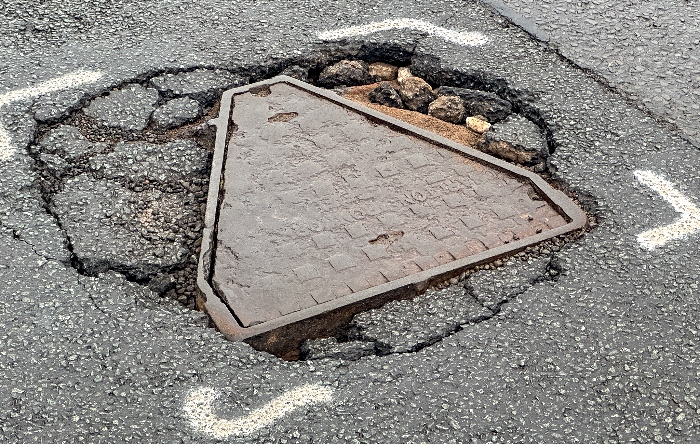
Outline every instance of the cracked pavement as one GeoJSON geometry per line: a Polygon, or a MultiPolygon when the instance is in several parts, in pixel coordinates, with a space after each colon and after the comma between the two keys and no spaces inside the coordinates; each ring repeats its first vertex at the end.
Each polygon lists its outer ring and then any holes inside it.
{"type": "MultiPolygon", "coordinates": [[[[222,391],[213,411],[225,419],[243,415],[284,392],[310,382],[334,387],[333,402],[300,408],[248,436],[231,437],[228,441],[251,442],[693,442],[700,438],[698,339],[698,234],[648,252],[637,243],[638,233],[673,222],[677,217],[668,203],[636,180],[632,172],[643,167],[661,174],[697,203],[700,198],[693,92],[681,85],[694,82],[694,65],[660,62],[670,74],[662,81],[648,45],[633,51],[615,39],[611,30],[630,22],[616,15],[605,21],[595,14],[589,20],[603,25],[593,37],[572,37],[574,27],[553,24],[558,15],[529,10],[529,19],[551,34],[548,47],[479,3],[438,1],[328,3],[312,2],[182,1],[36,3],[17,0],[2,4],[6,25],[0,32],[0,91],[11,91],[83,68],[102,71],[105,76],[94,83],[4,105],[0,119],[17,151],[0,163],[0,264],[2,307],[0,311],[0,440],[6,442],[217,442],[215,438],[196,432],[181,411],[184,399],[193,387],[211,387],[222,391]],[[94,276],[81,275],[73,268],[64,230],[46,210],[39,171],[29,150],[37,136],[37,125],[54,122],[116,86],[140,82],[159,74],[200,68],[223,69],[255,79],[266,77],[306,56],[329,61],[346,56],[370,57],[413,53],[413,66],[431,82],[431,73],[517,100],[521,108],[535,107],[547,126],[552,177],[572,188],[598,220],[594,229],[580,239],[544,254],[533,276],[525,260],[469,276],[469,298],[500,309],[488,318],[470,324],[472,312],[457,320],[461,328],[422,348],[407,352],[288,362],[223,339],[200,314],[110,271],[94,276]],[[459,46],[409,30],[387,31],[332,44],[317,41],[315,32],[388,18],[415,17],[444,27],[483,32],[490,41],[481,48],[459,46]],[[618,58],[610,73],[586,59],[594,56],[618,58]],[[583,47],[596,37],[607,46],[596,52],[583,47]],[[659,101],[649,82],[663,89],[659,101]],[[622,96],[600,80],[619,85],[622,96]]],[[[667,59],[692,35],[690,2],[670,4],[658,24],[670,30],[665,20],[679,19],[678,38],[669,32],[667,59]]],[[[397,325],[439,324],[441,303],[433,310],[405,311],[397,325]]],[[[547,9],[573,15],[574,5],[547,2],[547,9]]],[[[657,28],[639,27],[643,42],[653,41],[657,28]]],[[[362,314],[366,327],[387,313],[362,314]]],[[[465,283],[456,283],[444,293],[463,291],[465,283]]]]}

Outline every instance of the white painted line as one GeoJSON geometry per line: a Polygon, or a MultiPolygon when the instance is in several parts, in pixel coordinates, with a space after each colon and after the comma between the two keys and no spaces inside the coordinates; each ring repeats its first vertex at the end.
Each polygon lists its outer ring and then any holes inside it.
{"type": "MultiPolygon", "coordinates": [[[[0,108],[12,102],[40,96],[55,91],[72,88],[95,81],[102,77],[103,73],[99,72],[80,70],[40,83],[36,85],[8,92],[4,94],[0,95],[0,108]]],[[[12,145],[11,138],[6,129],[0,125],[0,161],[8,159],[15,153],[15,149],[12,145]]]]}
{"type": "Polygon", "coordinates": [[[0,124],[0,162],[9,159],[13,155],[15,151],[11,144],[11,140],[10,136],[7,132],[2,124],[0,124]]]}
{"type": "Polygon", "coordinates": [[[326,403],[332,401],[333,389],[317,384],[307,384],[287,392],[245,416],[233,419],[222,419],[212,412],[212,404],[219,394],[211,388],[199,388],[189,393],[183,406],[183,410],[193,428],[198,431],[217,439],[225,439],[231,436],[247,435],[270,425],[276,420],[298,408],[311,404],[326,403]]]}
{"type": "Polygon", "coordinates": [[[437,26],[425,21],[407,18],[400,18],[396,19],[389,19],[364,25],[348,27],[335,30],[330,30],[317,33],[318,39],[329,41],[340,40],[344,38],[363,35],[368,35],[377,32],[396,29],[414,29],[435,36],[440,37],[449,42],[465,46],[480,46],[485,44],[488,40],[486,36],[478,32],[460,32],[437,26]]]}
{"type": "Polygon", "coordinates": [[[700,209],[687,197],[675,188],[673,184],[652,171],[638,170],[633,173],[639,182],[650,187],[669,203],[681,216],[678,220],[671,224],[640,233],[637,237],[638,242],[645,248],[651,250],[664,245],[671,240],[680,239],[700,231],[700,209]]]}

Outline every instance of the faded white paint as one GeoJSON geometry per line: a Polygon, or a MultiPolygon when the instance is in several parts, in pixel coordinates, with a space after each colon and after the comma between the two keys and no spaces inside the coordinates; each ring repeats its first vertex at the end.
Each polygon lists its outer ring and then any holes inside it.
{"type": "Polygon", "coordinates": [[[198,388],[189,393],[184,403],[183,410],[191,426],[196,430],[217,439],[225,439],[232,436],[247,435],[270,425],[276,420],[298,408],[311,404],[326,403],[332,401],[333,389],[317,384],[307,384],[287,392],[264,405],[254,410],[248,415],[233,419],[223,419],[212,412],[212,402],[218,397],[218,393],[210,388],[198,388]]]}
{"type": "MultiPolygon", "coordinates": [[[[104,75],[100,72],[81,70],[52,79],[26,88],[10,91],[0,95],[0,109],[11,102],[37,97],[49,93],[65,89],[73,88],[78,86],[96,81],[104,75]]],[[[0,124],[0,160],[5,160],[11,157],[15,152],[10,135],[4,127],[0,124]]]]}
{"type": "Polygon", "coordinates": [[[645,248],[651,250],[664,245],[671,240],[680,239],[700,231],[700,209],[690,199],[675,188],[673,184],[652,171],[638,170],[633,173],[639,182],[650,187],[669,203],[680,214],[680,218],[672,224],[656,228],[642,233],[637,236],[638,242],[645,248]]]}
{"type": "Polygon", "coordinates": [[[449,42],[465,46],[480,46],[485,44],[488,40],[486,36],[478,32],[460,32],[437,26],[425,21],[408,18],[400,18],[374,22],[364,25],[348,27],[335,30],[322,31],[318,33],[318,38],[322,40],[332,41],[354,36],[367,35],[382,31],[397,29],[411,29],[420,31],[430,35],[439,37],[449,42]]]}

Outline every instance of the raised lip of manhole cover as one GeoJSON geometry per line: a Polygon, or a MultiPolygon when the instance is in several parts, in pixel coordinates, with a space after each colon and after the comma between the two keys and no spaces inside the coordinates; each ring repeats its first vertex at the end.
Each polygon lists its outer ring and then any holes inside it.
{"type": "Polygon", "coordinates": [[[225,91],[222,95],[219,117],[210,121],[217,129],[201,250],[198,271],[198,285],[203,295],[200,305],[209,315],[218,330],[231,340],[245,340],[258,348],[283,356],[302,340],[332,334],[337,326],[349,321],[354,314],[380,305],[398,297],[408,297],[421,293],[430,285],[457,275],[463,270],[492,261],[548,239],[585,227],[587,220],[585,213],[563,193],[554,189],[536,174],[401,121],[348,100],[330,91],[315,87],[287,76],[278,77],[225,91]],[[363,116],[375,124],[383,125],[399,133],[420,139],[439,148],[445,149],[527,182],[556,211],[569,222],[564,225],[466,257],[322,303],[246,327],[237,320],[234,307],[229,307],[216,293],[212,285],[216,255],[218,220],[221,203],[224,199],[224,172],[234,96],[250,92],[257,93],[276,84],[286,84],[363,116]]]}

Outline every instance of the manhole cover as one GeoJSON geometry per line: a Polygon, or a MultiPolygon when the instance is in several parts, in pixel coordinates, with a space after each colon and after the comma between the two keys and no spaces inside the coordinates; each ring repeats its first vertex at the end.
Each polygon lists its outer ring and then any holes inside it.
{"type": "Polygon", "coordinates": [[[282,356],[301,340],[328,334],[356,313],[395,298],[419,294],[432,283],[455,276],[464,269],[500,257],[542,241],[583,227],[587,217],[574,203],[535,174],[361,106],[331,92],[282,76],[223,93],[220,114],[216,121],[217,131],[198,281],[204,297],[202,304],[220,331],[231,340],[246,339],[255,346],[282,356]]]}

